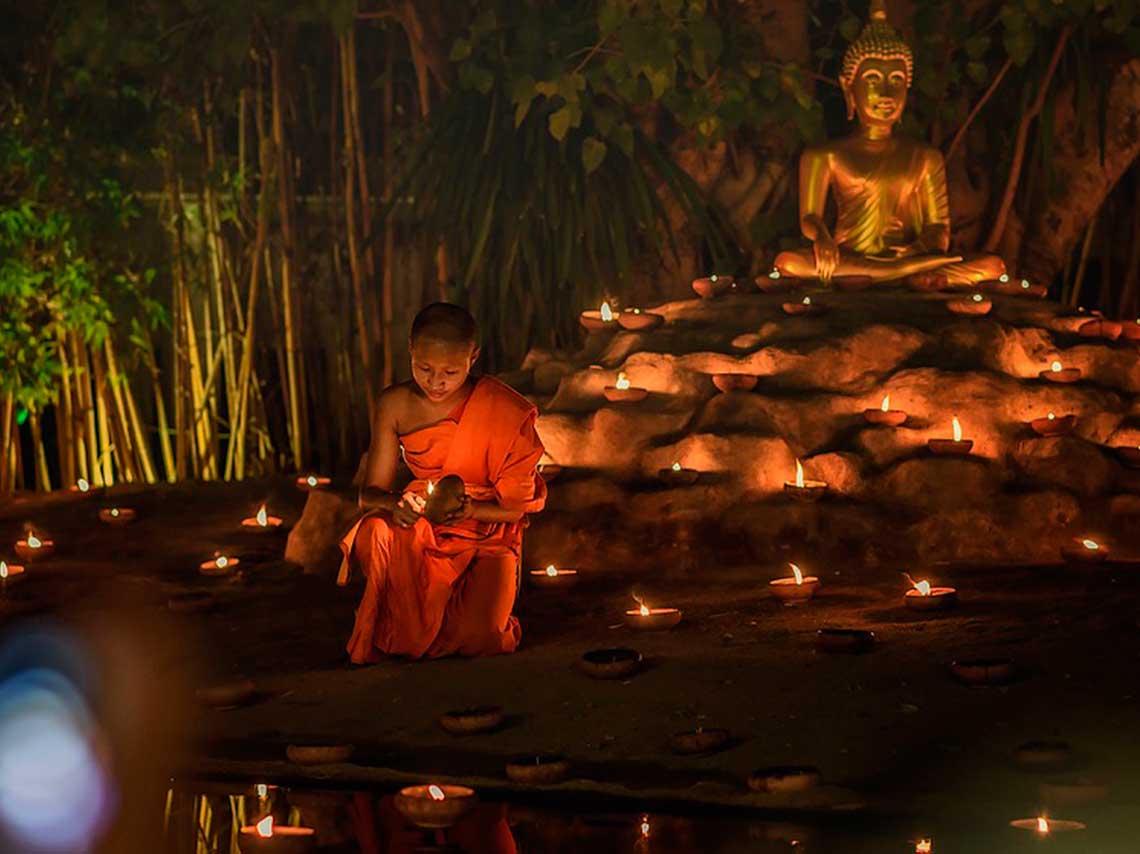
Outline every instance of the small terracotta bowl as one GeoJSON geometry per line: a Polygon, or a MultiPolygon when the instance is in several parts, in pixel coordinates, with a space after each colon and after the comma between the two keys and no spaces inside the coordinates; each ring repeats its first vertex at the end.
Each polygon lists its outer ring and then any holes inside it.
{"type": "Polygon", "coordinates": [[[106,508],[100,509],[98,514],[100,521],[113,526],[124,525],[128,524],[134,521],[137,515],[135,510],[130,508],[117,507],[113,508],[106,508]]]}
{"type": "Polygon", "coordinates": [[[26,537],[17,541],[14,547],[15,553],[22,559],[30,564],[40,560],[46,559],[52,555],[54,551],[54,540],[47,539],[40,537],[41,546],[33,548],[29,546],[26,537]]]}
{"type": "Polygon", "coordinates": [[[880,408],[873,408],[864,410],[864,418],[867,423],[880,426],[897,427],[906,422],[908,415],[905,411],[899,410],[890,410],[884,411],[880,408]]]}
{"type": "Polygon", "coordinates": [[[937,456],[970,456],[974,442],[970,439],[964,439],[960,441],[956,441],[952,439],[941,439],[937,438],[928,440],[927,446],[931,453],[937,456]]]}
{"type": "Polygon", "coordinates": [[[622,328],[631,331],[645,331],[657,328],[663,324],[665,320],[663,315],[649,312],[626,310],[617,315],[617,321],[622,328]]]}
{"type": "Polygon", "coordinates": [[[793,303],[782,303],[782,309],[786,315],[792,316],[815,315],[817,316],[826,313],[826,307],[819,303],[815,302],[806,304],[801,301],[793,303]]]}
{"type": "Polygon", "coordinates": [[[1099,318],[1084,322],[1077,330],[1080,337],[1102,339],[1114,341],[1120,337],[1123,331],[1123,325],[1118,322],[1099,318]]]}
{"type": "Polygon", "coordinates": [[[1077,423],[1076,415],[1067,415],[1053,418],[1043,417],[1034,419],[1029,422],[1030,427],[1035,434],[1044,437],[1062,436],[1072,433],[1077,423]]]}
{"type": "Polygon", "coordinates": [[[748,778],[748,786],[752,791],[764,793],[792,793],[806,791],[818,785],[822,779],[819,770],[810,766],[776,766],[753,771],[748,778]]]}
{"type": "Polygon", "coordinates": [[[449,711],[439,717],[439,725],[452,735],[470,735],[490,732],[500,727],[505,719],[504,710],[499,706],[479,706],[449,711]]]}
{"type": "Polygon", "coordinates": [[[992,301],[983,297],[979,300],[972,297],[961,299],[955,299],[951,300],[946,303],[947,309],[952,313],[960,315],[973,316],[981,316],[988,315],[992,309],[992,301]]]}
{"type": "Polygon", "coordinates": [[[585,310],[580,315],[580,323],[583,327],[592,332],[609,330],[610,331],[615,331],[620,328],[615,315],[615,319],[610,321],[603,321],[600,310],[585,310]]]}
{"type": "Polygon", "coordinates": [[[674,469],[670,466],[659,470],[657,475],[659,480],[670,486],[690,486],[694,484],[698,481],[700,474],[698,470],[686,468],[674,469]]]}
{"type": "Polygon", "coordinates": [[[609,648],[589,651],[578,660],[577,666],[582,673],[596,679],[608,680],[615,679],[623,679],[636,673],[641,669],[644,659],[638,651],[627,648],[609,648]]]}
{"type": "Polygon", "coordinates": [[[820,586],[820,578],[813,576],[805,576],[801,584],[796,584],[794,578],[778,578],[769,582],[769,588],[775,598],[787,604],[802,604],[813,598],[820,586]]]}
{"type": "Polygon", "coordinates": [[[557,754],[540,754],[527,756],[514,756],[506,762],[505,771],[508,778],[514,782],[529,785],[552,785],[562,782],[568,777],[570,770],[570,763],[565,757],[557,754]]]}
{"type": "Polygon", "coordinates": [[[650,613],[646,615],[641,614],[639,609],[627,610],[624,615],[624,622],[627,627],[640,631],[662,631],[672,629],[680,623],[683,615],[681,609],[668,607],[660,608],[655,607],[649,609],[650,613]]]}
{"type": "Polygon", "coordinates": [[[718,728],[707,729],[699,728],[692,731],[677,733],[670,737],[669,748],[674,754],[686,756],[708,754],[721,750],[729,744],[731,737],[728,729],[718,728]]]}
{"type": "Polygon", "coordinates": [[[605,398],[611,402],[624,402],[629,403],[638,402],[644,400],[648,397],[648,390],[644,388],[632,386],[625,389],[620,389],[615,386],[606,386],[603,391],[605,398]]]}
{"type": "Polygon", "coordinates": [[[442,829],[452,826],[475,805],[476,797],[474,790],[463,786],[438,784],[437,788],[441,790],[445,797],[441,800],[434,800],[429,795],[429,784],[403,788],[394,798],[394,805],[404,818],[417,826],[429,829],[442,829]]]}
{"type": "Polygon", "coordinates": [[[758,377],[754,375],[734,373],[726,374],[712,374],[713,385],[722,393],[741,392],[750,392],[757,386],[758,377]]]}
{"type": "Polygon", "coordinates": [[[1078,368],[1064,368],[1056,372],[1050,368],[1039,372],[1039,378],[1057,384],[1071,384],[1077,382],[1081,377],[1081,370],[1078,368]]]}
{"type": "Polygon", "coordinates": [[[568,589],[576,585],[581,575],[577,569],[557,568],[556,573],[552,575],[544,569],[531,570],[526,574],[531,587],[546,589],[568,589]]]}
{"type": "Polygon", "coordinates": [[[206,576],[213,577],[232,575],[241,564],[240,559],[228,557],[223,565],[219,566],[217,562],[217,558],[202,562],[199,566],[199,573],[206,576]]]}
{"type": "Polygon", "coordinates": [[[954,587],[932,587],[929,595],[923,595],[916,589],[908,590],[904,597],[905,604],[909,609],[919,611],[929,611],[949,609],[955,607],[958,601],[957,593],[954,587]]]}
{"type": "Polygon", "coordinates": [[[817,647],[823,651],[835,653],[860,653],[869,651],[874,647],[875,641],[874,632],[868,630],[837,628],[824,628],[817,631],[817,647]]]}
{"type": "Polygon", "coordinates": [[[728,293],[737,288],[734,278],[730,276],[711,276],[695,279],[692,283],[692,289],[703,299],[712,299],[728,293]]]}
{"type": "Polygon", "coordinates": [[[315,829],[306,827],[292,827],[274,824],[272,836],[263,839],[258,833],[255,825],[241,827],[238,836],[238,848],[241,854],[302,854],[315,850],[315,829]]]}
{"type": "Polygon", "coordinates": [[[1111,553],[1111,549],[1103,543],[1098,543],[1096,549],[1090,549],[1081,542],[1067,544],[1061,548],[1061,552],[1063,559],[1069,562],[1085,564],[1097,564],[1102,563],[1108,559],[1111,553]]]}
{"type": "Polygon", "coordinates": [[[791,290],[799,284],[799,280],[787,276],[779,275],[774,278],[769,274],[764,274],[755,278],[754,283],[759,290],[765,293],[781,293],[791,290]]]}
{"type": "Polygon", "coordinates": [[[1015,672],[1015,665],[1011,660],[998,658],[978,658],[958,660],[951,663],[950,668],[954,676],[960,681],[966,684],[977,685],[1003,685],[1011,681],[1015,672]]]}
{"type": "Polygon", "coordinates": [[[827,492],[829,486],[824,482],[805,479],[803,487],[798,486],[793,482],[785,482],[783,489],[784,494],[794,500],[804,503],[812,503],[821,500],[827,492]]]}
{"type": "Polygon", "coordinates": [[[350,744],[332,744],[328,745],[288,745],[286,749],[286,755],[289,761],[295,764],[309,766],[315,765],[336,764],[347,762],[352,756],[354,752],[354,746],[350,744]]]}

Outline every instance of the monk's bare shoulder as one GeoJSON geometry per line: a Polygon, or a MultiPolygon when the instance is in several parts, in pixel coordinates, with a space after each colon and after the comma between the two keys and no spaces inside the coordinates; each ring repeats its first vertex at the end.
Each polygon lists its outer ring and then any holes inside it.
{"type": "Polygon", "coordinates": [[[376,426],[399,432],[399,425],[414,417],[415,409],[418,401],[409,381],[395,384],[384,389],[377,400],[376,415],[376,426]]]}

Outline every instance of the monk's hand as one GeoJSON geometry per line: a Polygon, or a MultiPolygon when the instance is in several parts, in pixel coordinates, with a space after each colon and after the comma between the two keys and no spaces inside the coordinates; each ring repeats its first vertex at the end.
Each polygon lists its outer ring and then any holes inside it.
{"type": "Polygon", "coordinates": [[[449,512],[444,518],[443,523],[452,525],[474,517],[474,507],[473,503],[468,495],[462,495],[459,506],[449,512]]]}
{"type": "Polygon", "coordinates": [[[393,521],[400,527],[404,528],[411,527],[421,517],[426,503],[422,496],[406,491],[393,508],[393,521]]]}
{"type": "Polygon", "coordinates": [[[817,277],[821,283],[825,285],[829,284],[839,263],[840,253],[838,245],[833,238],[821,236],[813,244],[813,248],[815,260],[817,277]]]}

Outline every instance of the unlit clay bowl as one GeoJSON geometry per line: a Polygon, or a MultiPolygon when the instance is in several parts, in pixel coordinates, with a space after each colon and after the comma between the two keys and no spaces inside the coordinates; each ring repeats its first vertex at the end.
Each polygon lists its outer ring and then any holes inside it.
{"type": "Polygon", "coordinates": [[[529,785],[551,785],[559,783],[566,779],[570,770],[570,762],[564,757],[557,754],[541,754],[535,755],[513,757],[506,762],[505,769],[507,777],[514,782],[529,785]]]}
{"type": "Polygon", "coordinates": [[[873,648],[875,641],[875,636],[873,632],[868,630],[837,628],[824,628],[817,631],[817,645],[822,651],[837,653],[859,653],[868,651],[873,648]]]}
{"type": "Polygon", "coordinates": [[[809,766],[777,766],[754,771],[748,778],[748,786],[752,791],[764,793],[788,793],[801,792],[816,787],[821,781],[821,775],[817,768],[809,766]]]}
{"type": "Polygon", "coordinates": [[[287,758],[294,764],[310,766],[314,765],[335,764],[347,762],[352,756],[354,752],[354,746],[349,744],[335,744],[333,745],[288,745],[286,751],[287,758]]]}
{"type": "Polygon", "coordinates": [[[730,733],[727,729],[719,728],[705,729],[701,728],[696,730],[673,734],[669,741],[669,747],[672,752],[678,755],[699,755],[717,752],[729,744],[731,737],[730,733]]]}
{"type": "Polygon", "coordinates": [[[741,392],[747,392],[752,390],[757,386],[758,379],[756,375],[733,373],[712,374],[713,385],[722,393],[741,392]]]}
{"type": "Polygon", "coordinates": [[[479,706],[445,712],[439,719],[440,726],[452,735],[467,735],[487,733],[496,729],[503,724],[505,716],[501,706],[479,706]]]}
{"type": "Polygon", "coordinates": [[[978,658],[958,660],[951,663],[950,668],[954,676],[960,681],[966,684],[979,685],[1003,685],[1011,681],[1015,672],[1015,665],[1011,660],[998,658],[978,658]]]}
{"type": "Polygon", "coordinates": [[[611,648],[588,651],[578,660],[578,668],[584,674],[596,679],[623,679],[636,673],[642,667],[643,657],[638,651],[627,648],[611,648]]]}

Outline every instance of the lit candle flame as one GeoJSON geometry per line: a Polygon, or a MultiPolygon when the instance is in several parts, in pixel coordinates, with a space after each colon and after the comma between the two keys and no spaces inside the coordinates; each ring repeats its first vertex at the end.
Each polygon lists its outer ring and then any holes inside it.
{"type": "Polygon", "coordinates": [[[1008,273],[1002,273],[999,277],[999,281],[1003,283],[1007,283],[1010,279],[1008,273]]]}
{"type": "Polygon", "coordinates": [[[651,613],[650,608],[643,603],[641,603],[639,607],[639,611],[640,615],[648,617],[651,613]]]}
{"type": "Polygon", "coordinates": [[[1041,834],[1045,834],[1049,833],[1049,827],[1047,819],[1040,815],[1037,819],[1037,832],[1041,834]]]}
{"type": "Polygon", "coordinates": [[[116,506],[109,511],[111,516],[116,518],[120,515],[120,511],[116,506]]]}
{"type": "Polygon", "coordinates": [[[718,276],[715,273],[711,275],[710,280],[710,281],[714,283],[718,280],[718,276]]]}
{"type": "Polygon", "coordinates": [[[796,488],[804,488],[804,474],[802,465],[798,459],[795,462],[796,467],[795,484],[796,488]]]}
{"type": "Polygon", "coordinates": [[[268,518],[266,510],[266,507],[263,503],[256,514],[256,521],[259,526],[266,527],[268,523],[268,518]]]}
{"type": "Polygon", "coordinates": [[[268,786],[265,784],[258,784],[256,788],[256,793],[260,799],[266,799],[268,795],[268,786]]]}
{"type": "Polygon", "coordinates": [[[915,854],[930,854],[933,850],[933,844],[931,839],[921,839],[916,841],[915,848],[915,854]]]}
{"type": "Polygon", "coordinates": [[[1028,289],[1031,287],[1030,282],[1026,279],[1022,279],[1020,285],[1022,289],[1028,289]]]}
{"type": "Polygon", "coordinates": [[[922,596],[927,596],[931,595],[931,586],[929,581],[924,580],[916,582],[910,575],[909,573],[904,572],[903,575],[914,588],[922,596]]]}
{"type": "Polygon", "coordinates": [[[307,484],[311,487],[315,487],[317,485],[318,481],[316,477],[312,475],[309,475],[306,480],[307,484]]]}
{"type": "Polygon", "coordinates": [[[428,791],[430,798],[434,801],[441,801],[445,800],[445,794],[441,788],[434,784],[428,786],[428,791]]]}
{"type": "Polygon", "coordinates": [[[983,301],[983,297],[982,294],[974,294],[971,299],[975,302],[979,302],[983,301]]]}
{"type": "Polygon", "coordinates": [[[1089,539],[1083,539],[1082,544],[1086,549],[1091,551],[1095,551],[1099,550],[1100,546],[1096,541],[1089,539]]]}
{"type": "Polygon", "coordinates": [[[1051,364],[1051,372],[1060,372],[1062,369],[1062,364],[1058,361],[1054,360],[1051,364]]]}
{"type": "Polygon", "coordinates": [[[962,442],[962,429],[958,418],[955,415],[952,420],[953,438],[955,442],[962,442]]]}
{"type": "Polygon", "coordinates": [[[1056,416],[1053,412],[1048,412],[1047,415],[1047,419],[1050,420],[1055,420],[1056,416]]]}
{"type": "Polygon", "coordinates": [[[434,493],[435,486],[434,482],[429,480],[427,484],[427,487],[426,491],[429,496],[434,493]]]}
{"type": "Polygon", "coordinates": [[[612,309],[607,301],[603,301],[600,307],[600,316],[603,322],[611,322],[614,317],[612,309]]]}
{"type": "Polygon", "coordinates": [[[219,569],[224,568],[228,565],[228,558],[225,556],[218,556],[215,561],[215,564],[219,569]]]}
{"type": "Polygon", "coordinates": [[[27,543],[28,547],[33,548],[40,548],[42,544],[41,540],[35,536],[34,532],[29,532],[27,539],[27,543]]]}
{"type": "Polygon", "coordinates": [[[888,394],[884,396],[881,405],[881,410],[888,413],[890,405],[890,395],[888,394]]]}
{"type": "Polygon", "coordinates": [[[812,303],[810,296],[805,296],[802,301],[802,304],[806,306],[810,306],[812,303]]]}
{"type": "Polygon", "coordinates": [[[768,274],[770,279],[777,280],[781,278],[781,274],[778,269],[774,269],[768,274]]]}
{"type": "Polygon", "coordinates": [[[615,384],[616,388],[620,390],[625,390],[630,388],[630,382],[624,372],[619,372],[619,374],[615,384]]]}
{"type": "Polygon", "coordinates": [[[6,579],[8,576],[8,567],[5,561],[0,560],[0,579],[6,579]]]}
{"type": "Polygon", "coordinates": [[[803,584],[803,576],[801,571],[799,567],[794,563],[790,563],[789,565],[793,572],[795,578],[795,582],[798,586],[803,584]]]}
{"type": "Polygon", "coordinates": [[[682,468],[679,461],[674,461],[671,467],[674,472],[680,472],[682,468]]]}
{"type": "Polygon", "coordinates": [[[79,491],[83,492],[87,492],[90,487],[89,483],[85,478],[80,478],[77,482],[77,487],[79,491]]]}
{"type": "Polygon", "coordinates": [[[643,814],[640,825],[640,830],[642,838],[648,838],[650,835],[651,827],[648,819],[648,815],[643,814]]]}
{"type": "Polygon", "coordinates": [[[256,831],[258,836],[262,838],[272,838],[274,830],[274,821],[272,815],[268,815],[256,824],[256,831]]]}
{"type": "Polygon", "coordinates": [[[553,577],[557,576],[558,572],[555,566],[552,564],[546,567],[545,571],[547,576],[553,577]]]}

